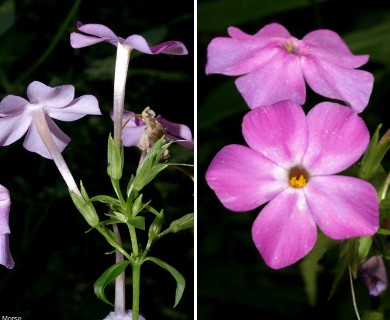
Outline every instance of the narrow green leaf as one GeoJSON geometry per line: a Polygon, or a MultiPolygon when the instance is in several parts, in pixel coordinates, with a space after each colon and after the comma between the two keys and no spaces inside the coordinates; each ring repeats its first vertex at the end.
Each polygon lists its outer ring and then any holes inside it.
{"type": "Polygon", "coordinates": [[[389,234],[390,236],[390,230],[381,228],[379,228],[378,233],[379,234],[388,236],[389,234]]]}
{"type": "Polygon", "coordinates": [[[185,287],[185,280],[184,278],[176,269],[160,259],[153,257],[148,256],[150,257],[146,257],[144,261],[150,261],[156,264],[166,270],[173,276],[177,283],[175,297],[175,302],[174,307],[176,307],[179,302],[180,301],[184,291],[185,287]]]}
{"type": "Polygon", "coordinates": [[[90,198],[91,203],[92,202],[97,201],[107,204],[109,204],[115,206],[119,206],[121,205],[119,200],[110,196],[104,195],[100,195],[90,198]]]}
{"type": "Polygon", "coordinates": [[[117,278],[126,268],[130,263],[129,261],[122,261],[115,264],[106,270],[97,280],[94,284],[94,291],[97,297],[102,300],[108,304],[112,306],[114,306],[114,304],[109,301],[106,297],[104,291],[106,286],[117,278]]]}
{"type": "Polygon", "coordinates": [[[373,242],[371,237],[360,237],[359,240],[359,257],[360,261],[363,261],[367,257],[369,253],[373,242]]]}

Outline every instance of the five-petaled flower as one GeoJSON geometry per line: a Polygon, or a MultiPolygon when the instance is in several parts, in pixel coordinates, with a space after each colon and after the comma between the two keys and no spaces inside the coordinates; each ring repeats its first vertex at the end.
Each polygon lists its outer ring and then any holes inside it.
{"type": "Polygon", "coordinates": [[[371,184],[355,177],[336,175],[358,161],[369,143],[369,132],[363,120],[350,108],[336,103],[324,102],[313,107],[306,116],[300,105],[289,101],[283,101],[271,106],[253,109],[244,117],[242,130],[245,140],[249,147],[238,145],[229,145],[220,150],[212,161],[206,173],[206,180],[225,207],[233,211],[248,211],[266,204],[252,225],[252,237],[257,248],[268,266],[277,269],[293,264],[305,256],[314,246],[317,236],[316,224],[330,238],[337,240],[360,236],[372,236],[379,228],[379,209],[377,192],[371,184]]]}
{"type": "Polygon", "coordinates": [[[27,87],[27,93],[29,101],[19,96],[9,95],[4,98],[0,103],[0,145],[5,146],[11,144],[23,136],[27,132],[23,146],[31,152],[35,152],[48,159],[53,159],[45,143],[43,128],[47,125],[51,135],[61,153],[70,141],[70,138],[58,128],[52,118],[64,121],[73,121],[81,118],[88,114],[95,115],[101,115],[97,100],[93,95],[85,95],[78,98],[74,99],[75,88],[71,85],[64,85],[52,88],[38,81],[34,81],[27,87]]]}
{"type": "Polygon", "coordinates": [[[15,264],[10,252],[9,243],[9,236],[10,232],[9,223],[10,199],[10,195],[8,189],[1,185],[0,186],[0,264],[4,265],[6,268],[11,269],[13,268],[15,264]]]}
{"type": "Polygon", "coordinates": [[[305,103],[306,95],[305,79],[313,91],[328,98],[344,101],[358,113],[364,110],[368,103],[372,91],[374,78],[370,72],[355,69],[368,62],[368,55],[353,55],[345,43],[338,34],[330,30],[323,29],[310,32],[300,40],[292,36],[281,24],[272,23],[262,28],[254,35],[249,35],[234,27],[228,28],[229,37],[218,37],[212,40],[208,46],[206,74],[219,73],[232,76],[243,75],[236,80],[236,86],[251,109],[265,105],[269,105],[284,100],[290,100],[301,105],[305,103]]]}
{"type": "MultiPolygon", "coordinates": [[[[138,116],[134,113],[129,111],[124,111],[124,121],[125,125],[122,132],[122,141],[123,145],[127,147],[138,146],[142,135],[146,130],[147,126],[143,120],[138,116]]],[[[184,147],[188,149],[193,149],[194,145],[191,131],[189,127],[183,124],[173,123],[165,119],[160,116],[156,116],[155,121],[161,124],[168,139],[174,141],[184,147]]],[[[111,115],[112,118],[112,112],[111,115]]]]}
{"type": "Polygon", "coordinates": [[[23,145],[28,151],[35,152],[48,159],[53,159],[56,165],[64,179],[69,189],[78,194],[80,193],[76,184],[61,154],[61,153],[70,141],[70,139],[66,134],[62,132],[51,118],[66,121],[71,121],[79,119],[88,114],[95,115],[101,115],[97,99],[91,95],[85,95],[78,98],[74,99],[74,87],[71,85],[64,85],[52,88],[38,81],[34,81],[27,87],[27,93],[29,101],[19,96],[9,95],[4,98],[0,103],[0,145],[5,146],[11,144],[19,139],[27,132],[23,145]]]}
{"type": "Polygon", "coordinates": [[[80,48],[103,42],[107,42],[117,46],[119,42],[123,45],[147,54],[156,54],[163,53],[177,55],[186,55],[188,52],[184,44],[178,41],[167,41],[156,45],[150,46],[142,36],[138,35],[133,35],[129,36],[125,39],[119,37],[109,28],[100,24],[84,24],[78,21],[77,25],[77,29],[83,33],[72,32],[70,36],[70,40],[72,48],[80,48]]]}

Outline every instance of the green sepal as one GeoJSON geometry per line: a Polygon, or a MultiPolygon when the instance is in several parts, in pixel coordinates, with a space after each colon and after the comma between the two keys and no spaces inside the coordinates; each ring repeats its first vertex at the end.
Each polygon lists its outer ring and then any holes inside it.
{"type": "Polygon", "coordinates": [[[126,268],[130,263],[129,261],[121,261],[108,268],[96,281],[94,284],[94,291],[97,297],[102,300],[108,304],[112,306],[114,306],[114,304],[109,301],[106,297],[104,291],[106,286],[117,278],[126,268]]]}
{"type": "Polygon", "coordinates": [[[163,210],[161,210],[161,215],[157,215],[153,221],[149,228],[148,234],[148,238],[147,249],[150,249],[150,247],[154,240],[156,239],[160,232],[163,224],[164,222],[163,210]]]}
{"type": "Polygon", "coordinates": [[[133,204],[132,211],[132,216],[134,217],[148,206],[151,201],[150,200],[146,203],[143,203],[142,200],[143,196],[141,193],[136,199],[133,204]]]}
{"type": "Polygon", "coordinates": [[[186,283],[184,278],[179,272],[179,271],[165,262],[157,258],[148,256],[143,260],[145,261],[150,261],[156,264],[162,268],[166,270],[173,276],[176,281],[177,287],[176,285],[175,298],[175,302],[173,307],[176,307],[177,305],[180,301],[182,297],[185,287],[186,283]]]}
{"type": "Polygon", "coordinates": [[[373,242],[372,237],[360,237],[359,240],[359,249],[358,247],[359,257],[360,261],[361,261],[365,260],[369,253],[371,249],[372,245],[373,242]]]}
{"type": "Polygon", "coordinates": [[[162,137],[154,144],[150,150],[146,155],[144,159],[138,167],[136,173],[136,175],[132,184],[132,189],[137,192],[141,190],[150,182],[162,171],[169,165],[160,163],[159,163],[163,156],[165,151],[167,150],[171,142],[165,143],[165,137],[162,137]]]}
{"type": "Polygon", "coordinates": [[[388,151],[390,147],[390,136],[384,136],[378,143],[379,137],[379,131],[382,125],[380,124],[377,128],[362,159],[362,164],[358,173],[359,177],[365,180],[369,180],[376,173],[380,166],[382,160],[388,151]]]}
{"type": "Polygon", "coordinates": [[[120,180],[122,176],[124,161],[124,150],[123,145],[121,142],[120,146],[116,145],[111,135],[112,134],[109,134],[108,143],[107,160],[108,158],[107,172],[110,177],[115,180],[120,180]]]}
{"type": "Polygon", "coordinates": [[[169,230],[170,228],[172,233],[176,233],[183,230],[190,228],[192,228],[194,224],[194,214],[192,213],[188,214],[187,214],[180,218],[176,220],[171,223],[169,228],[169,230]]]}
{"type": "Polygon", "coordinates": [[[81,184],[81,194],[83,195],[79,195],[70,190],[70,195],[74,204],[78,210],[82,215],[86,221],[90,226],[94,228],[98,225],[100,220],[92,203],[89,198],[87,193],[82,183],[81,184]]]}

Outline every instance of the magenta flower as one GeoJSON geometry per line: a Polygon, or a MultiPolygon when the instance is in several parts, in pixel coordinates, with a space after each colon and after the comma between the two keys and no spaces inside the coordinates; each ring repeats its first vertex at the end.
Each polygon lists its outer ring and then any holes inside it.
{"type": "Polygon", "coordinates": [[[349,167],[361,157],[369,142],[369,132],[363,120],[350,108],[334,103],[327,102],[321,103],[311,109],[307,116],[299,105],[289,101],[282,101],[270,107],[257,108],[248,113],[243,119],[243,135],[249,147],[238,145],[228,145],[221,150],[212,161],[206,173],[206,180],[224,206],[233,211],[248,211],[266,204],[252,225],[252,235],[254,243],[268,266],[277,269],[293,264],[306,255],[314,246],[317,236],[316,224],[330,238],[337,240],[360,236],[371,236],[377,231],[379,224],[379,209],[377,192],[371,184],[355,177],[335,175],[349,167]]]}
{"type": "Polygon", "coordinates": [[[371,296],[379,296],[387,287],[388,280],[387,279],[387,274],[385,265],[382,257],[378,256],[373,256],[359,266],[358,275],[361,280],[367,287],[371,296]]]}
{"type": "Polygon", "coordinates": [[[9,243],[9,237],[10,231],[9,224],[10,198],[9,192],[4,186],[0,185],[0,264],[4,265],[6,268],[11,269],[13,268],[15,264],[10,252],[9,243]]]}
{"type": "Polygon", "coordinates": [[[249,35],[234,27],[228,28],[229,37],[218,37],[212,40],[208,47],[206,74],[219,73],[232,76],[241,76],[236,81],[236,86],[251,109],[265,105],[269,105],[284,100],[290,100],[301,105],[305,104],[306,96],[305,80],[313,91],[328,98],[342,100],[358,113],[364,110],[368,103],[372,91],[374,78],[369,72],[355,69],[368,62],[368,55],[353,55],[342,39],[333,31],[321,29],[309,33],[300,40],[294,37],[280,24],[273,23],[265,26],[254,35],[249,35]]]}
{"type": "Polygon", "coordinates": [[[184,44],[178,41],[168,41],[153,46],[149,46],[146,40],[141,35],[132,35],[124,39],[117,36],[112,30],[105,26],[100,24],[83,24],[78,21],[77,26],[78,30],[86,34],[74,32],[71,33],[70,38],[71,46],[74,48],[80,48],[103,42],[107,42],[116,46],[119,43],[147,54],[156,54],[163,53],[177,55],[186,55],[188,52],[184,44]]]}
{"type": "Polygon", "coordinates": [[[84,95],[74,100],[74,94],[75,88],[71,85],[65,85],[52,88],[38,81],[34,81],[27,87],[27,93],[29,101],[19,96],[9,95],[4,98],[0,103],[0,145],[5,146],[11,144],[19,139],[27,132],[23,146],[31,152],[35,152],[48,159],[52,159],[52,156],[46,146],[39,132],[42,126],[42,122],[46,122],[50,130],[51,135],[61,153],[70,141],[70,138],[58,128],[52,118],[64,121],[73,121],[81,118],[88,114],[95,115],[100,115],[97,99],[91,95],[84,95]]]}
{"type": "MultiPolygon", "coordinates": [[[[142,120],[135,116],[133,112],[128,111],[124,111],[124,121],[126,124],[123,129],[122,134],[122,142],[124,146],[129,147],[136,146],[139,144],[141,135],[146,129],[146,124],[142,120]]],[[[194,145],[193,139],[191,131],[187,125],[181,124],[173,123],[165,119],[160,116],[157,116],[156,119],[164,128],[166,131],[167,138],[174,141],[184,147],[188,149],[193,149],[194,145]]],[[[111,115],[112,118],[112,112],[111,115]]]]}

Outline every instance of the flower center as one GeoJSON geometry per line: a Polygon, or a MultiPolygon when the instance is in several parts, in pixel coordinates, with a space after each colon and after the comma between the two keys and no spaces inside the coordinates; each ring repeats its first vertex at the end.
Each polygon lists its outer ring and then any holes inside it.
{"type": "Polygon", "coordinates": [[[295,188],[299,188],[303,187],[308,183],[309,179],[309,175],[307,171],[303,168],[301,167],[294,167],[290,170],[289,177],[289,185],[295,188]]]}
{"type": "Polygon", "coordinates": [[[297,47],[297,40],[295,39],[290,39],[282,44],[285,50],[289,53],[299,55],[299,51],[297,47]]]}

